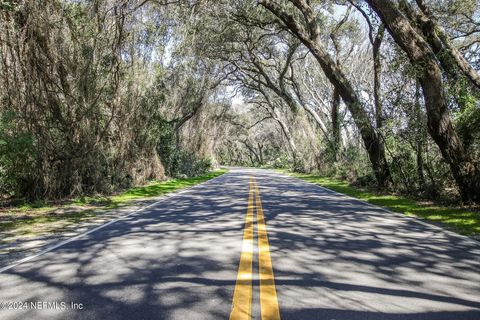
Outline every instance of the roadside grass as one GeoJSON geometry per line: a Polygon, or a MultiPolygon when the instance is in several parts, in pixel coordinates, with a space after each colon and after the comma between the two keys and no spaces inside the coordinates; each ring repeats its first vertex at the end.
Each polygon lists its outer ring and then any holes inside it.
{"type": "Polygon", "coordinates": [[[116,208],[124,205],[134,200],[158,196],[162,195],[198,184],[219,176],[227,171],[223,169],[219,169],[208,173],[204,175],[190,178],[180,179],[172,179],[165,181],[153,181],[146,185],[131,188],[117,195],[106,197],[102,196],[94,197],[81,197],[72,201],[73,204],[86,205],[84,204],[105,206],[108,209],[116,208]]]}
{"type": "Polygon", "coordinates": [[[480,213],[477,209],[466,207],[454,207],[437,205],[435,203],[419,201],[405,196],[379,193],[371,190],[352,186],[347,182],[331,178],[308,174],[291,173],[283,170],[281,172],[324,187],[365,201],[378,206],[403,214],[420,218],[445,227],[460,234],[470,236],[476,236],[480,235],[480,213]]]}
{"type": "MultiPolygon", "coordinates": [[[[61,229],[69,225],[90,219],[98,215],[101,211],[127,206],[136,200],[159,196],[163,195],[201,183],[224,174],[227,170],[216,170],[200,176],[182,179],[172,179],[164,181],[153,181],[143,186],[133,187],[113,196],[86,196],[77,198],[66,202],[60,205],[53,205],[40,202],[32,203],[10,208],[4,208],[0,210],[0,233],[5,233],[9,235],[34,235],[40,233],[61,229]]],[[[0,237],[1,242],[5,235],[0,237]]]]}

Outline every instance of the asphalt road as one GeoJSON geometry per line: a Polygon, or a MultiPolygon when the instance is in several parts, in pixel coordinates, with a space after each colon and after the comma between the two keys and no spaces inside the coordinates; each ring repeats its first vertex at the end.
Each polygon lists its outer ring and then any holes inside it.
{"type": "MultiPolygon", "coordinates": [[[[255,176],[261,196],[280,315],[282,319],[422,319],[480,319],[480,243],[403,216],[397,215],[307,183],[266,170],[233,169],[229,173],[160,202],[153,206],[92,232],[42,255],[0,273],[0,319],[182,319],[228,319],[232,310],[232,303],[244,242],[250,177],[255,176]]],[[[258,263],[257,252],[260,245],[255,245],[253,255],[252,318],[260,320],[258,263]]]]}

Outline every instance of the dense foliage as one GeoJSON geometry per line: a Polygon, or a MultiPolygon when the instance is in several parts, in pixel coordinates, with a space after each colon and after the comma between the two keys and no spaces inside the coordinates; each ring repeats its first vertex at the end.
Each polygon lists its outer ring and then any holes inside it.
{"type": "Polygon", "coordinates": [[[208,72],[191,62],[190,53],[180,47],[190,40],[188,34],[182,39],[174,39],[184,26],[177,25],[163,6],[142,5],[138,2],[109,1],[3,1],[0,19],[1,67],[0,95],[1,101],[0,152],[0,192],[9,196],[33,198],[56,198],[83,193],[108,192],[134,184],[139,184],[148,179],[163,178],[165,170],[172,175],[197,174],[208,169],[208,163],[197,157],[187,156],[174,136],[166,140],[164,134],[176,136],[180,134],[182,118],[201,108],[190,101],[209,94],[204,87],[194,92],[192,84],[200,77],[208,77],[208,72]],[[167,155],[176,162],[163,164],[159,152],[172,144],[176,145],[175,155],[167,155]]]}

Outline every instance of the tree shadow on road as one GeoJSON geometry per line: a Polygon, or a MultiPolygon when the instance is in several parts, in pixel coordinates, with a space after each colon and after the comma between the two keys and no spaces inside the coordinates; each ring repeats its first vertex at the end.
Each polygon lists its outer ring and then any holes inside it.
{"type": "MultiPolygon", "coordinates": [[[[295,179],[264,174],[260,171],[255,173],[261,190],[282,317],[288,319],[480,319],[480,278],[479,246],[469,240],[420,224],[413,219],[389,214],[353,200],[344,198],[295,179]]],[[[0,311],[0,319],[226,319],[229,315],[240,255],[248,192],[248,175],[233,172],[167,200],[155,207],[121,220],[0,275],[0,301],[71,301],[83,303],[84,310],[40,310],[0,311]]]]}

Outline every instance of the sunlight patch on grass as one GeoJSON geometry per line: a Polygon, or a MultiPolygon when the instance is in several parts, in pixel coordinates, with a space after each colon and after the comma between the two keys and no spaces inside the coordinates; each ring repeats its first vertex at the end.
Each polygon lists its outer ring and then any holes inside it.
{"type": "Polygon", "coordinates": [[[132,188],[118,195],[113,196],[109,198],[110,202],[110,207],[115,207],[133,200],[163,195],[174,191],[193,186],[224,174],[227,170],[216,170],[218,171],[213,171],[204,175],[196,177],[181,179],[173,179],[166,181],[158,181],[152,182],[144,186],[132,188]]]}
{"type": "Polygon", "coordinates": [[[351,186],[345,181],[313,175],[293,173],[287,173],[301,179],[347,195],[366,201],[372,204],[386,208],[409,216],[418,217],[428,221],[438,223],[448,228],[461,234],[470,236],[480,234],[480,212],[468,208],[456,207],[448,207],[427,203],[422,203],[413,199],[402,196],[386,194],[379,194],[372,191],[351,186]]]}

